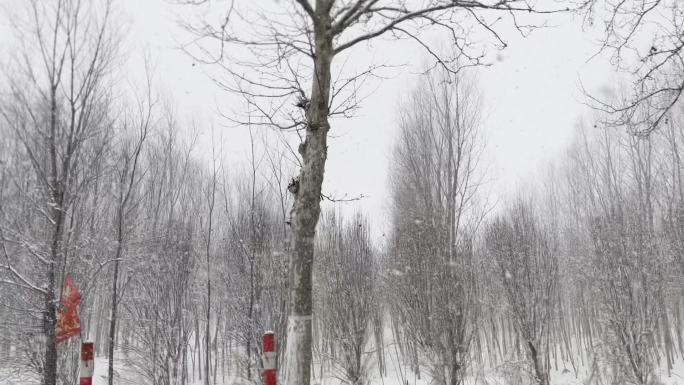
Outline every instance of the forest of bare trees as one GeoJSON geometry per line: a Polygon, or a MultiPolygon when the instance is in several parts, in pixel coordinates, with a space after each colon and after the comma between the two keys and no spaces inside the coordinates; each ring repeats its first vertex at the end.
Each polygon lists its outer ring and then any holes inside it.
{"type": "Polygon", "coordinates": [[[214,10],[219,16],[183,20],[181,28],[196,44],[183,47],[186,55],[223,75],[212,78],[222,90],[240,96],[234,113],[219,115],[247,133],[246,155],[238,162],[226,160],[223,126],[186,118],[156,73],[158,64],[146,59],[136,70],[144,81],[123,82],[120,66],[125,56],[113,0],[29,0],[8,11],[18,48],[3,64],[0,97],[0,384],[77,384],[80,341],[94,341],[100,376],[95,383],[172,385],[262,383],[262,333],[275,331],[279,379],[286,384],[422,384],[649,385],[684,384],[684,109],[683,5],[678,0],[556,1],[551,8],[522,1],[281,0],[263,8],[237,1],[215,8],[203,1],[177,1],[167,6],[214,10]],[[604,26],[598,51],[607,54],[617,70],[629,73],[626,81],[600,96],[581,86],[590,112],[578,119],[569,144],[512,194],[494,200],[487,165],[486,96],[479,84],[487,58],[483,50],[507,46],[503,30],[523,35],[545,26],[542,18],[571,12],[587,24],[604,26]],[[365,81],[390,82],[383,71],[403,63],[365,63],[361,70],[340,65],[363,57],[355,49],[382,37],[387,45],[409,40],[424,50],[424,65],[390,111],[396,127],[388,156],[386,218],[375,218],[358,207],[359,198],[335,199],[324,192],[325,166],[335,119],[350,118],[362,107],[365,81]],[[80,290],[80,334],[58,344],[55,333],[68,275],[80,290]],[[425,38],[428,30],[448,34],[448,49],[425,38]]]}

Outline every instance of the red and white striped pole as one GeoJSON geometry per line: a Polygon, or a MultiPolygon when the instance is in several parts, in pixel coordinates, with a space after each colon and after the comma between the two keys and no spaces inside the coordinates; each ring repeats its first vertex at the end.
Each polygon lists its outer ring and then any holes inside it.
{"type": "Polygon", "coordinates": [[[94,372],[94,342],[83,342],[81,346],[81,350],[79,366],[80,372],[80,385],[92,385],[92,379],[94,372]]]}
{"type": "Polygon", "coordinates": [[[273,331],[266,331],[263,336],[263,352],[262,361],[264,370],[263,373],[263,385],[276,385],[276,360],[275,339],[273,331]]]}

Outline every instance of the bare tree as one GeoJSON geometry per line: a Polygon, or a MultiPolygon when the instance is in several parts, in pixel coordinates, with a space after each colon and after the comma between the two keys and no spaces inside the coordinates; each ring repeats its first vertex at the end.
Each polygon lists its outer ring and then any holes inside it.
{"type": "Polygon", "coordinates": [[[202,350],[201,339],[202,298],[206,295],[206,276],[202,272],[206,255],[206,240],[198,219],[206,209],[202,186],[211,186],[211,180],[204,171],[203,164],[193,158],[194,140],[187,144],[181,142],[178,123],[171,107],[166,107],[165,118],[159,122],[160,128],[149,144],[144,163],[148,166],[140,187],[141,212],[146,214],[136,224],[136,240],[130,244],[127,261],[129,269],[126,281],[127,300],[122,303],[125,319],[137,320],[130,325],[132,344],[125,349],[125,364],[134,369],[129,373],[122,373],[125,379],[163,385],[178,385],[190,383],[196,374],[203,375],[204,369],[196,360],[194,353],[202,350]],[[196,338],[193,351],[189,348],[192,336],[196,338]]]}
{"type": "MultiPolygon", "coordinates": [[[[370,239],[369,222],[359,214],[346,223],[344,217],[331,211],[324,216],[317,248],[322,256],[317,260],[315,268],[315,283],[316,291],[315,302],[317,327],[319,338],[318,342],[321,359],[330,364],[329,372],[331,376],[353,385],[364,385],[370,381],[370,373],[373,357],[368,350],[372,336],[371,327],[377,311],[381,309],[378,305],[378,277],[376,253],[370,239]]],[[[383,349],[381,345],[375,349],[383,349]]]]}
{"type": "Polygon", "coordinates": [[[682,173],[684,165],[681,153],[684,142],[684,116],[682,108],[672,114],[672,118],[667,122],[666,129],[662,130],[665,141],[664,147],[666,147],[665,154],[667,160],[666,173],[662,184],[664,197],[664,214],[663,216],[665,236],[669,241],[672,252],[680,266],[680,270],[684,273],[684,180],[682,180],[682,173]]]}
{"type": "MultiPolygon", "coordinates": [[[[218,63],[229,76],[227,81],[218,80],[220,85],[243,96],[251,106],[249,113],[259,113],[259,119],[250,123],[297,130],[305,135],[298,149],[302,159],[299,176],[293,180],[291,191],[294,195],[291,224],[289,321],[287,341],[287,363],[283,367],[287,384],[309,384],[311,363],[312,270],[315,230],[320,214],[321,189],[327,155],[327,140],[332,116],[349,116],[359,105],[358,89],[367,76],[375,75],[380,66],[375,65],[349,76],[332,66],[344,56],[351,57],[353,48],[383,36],[412,40],[425,49],[441,67],[453,71],[456,57],[466,58],[471,65],[482,63],[484,55],[481,48],[469,43],[467,31],[470,26],[478,27],[493,37],[498,46],[506,45],[493,28],[499,13],[510,14],[515,22],[517,12],[532,13],[552,12],[519,0],[487,1],[446,1],[438,0],[415,4],[397,0],[316,0],[313,4],[308,0],[296,0],[267,8],[253,5],[244,10],[231,3],[218,25],[188,23],[187,28],[216,45],[195,47],[195,56],[208,63],[218,63]],[[429,26],[445,33],[457,48],[455,56],[439,56],[418,33],[429,26]]],[[[236,117],[235,122],[247,123],[246,119],[236,117]]]]}
{"type": "Polygon", "coordinates": [[[142,248],[144,258],[135,265],[144,274],[133,274],[129,282],[131,293],[124,306],[125,314],[137,320],[129,333],[134,337],[134,342],[126,352],[131,355],[124,361],[126,366],[132,370],[125,372],[122,376],[131,376],[130,380],[158,385],[180,385],[189,383],[187,359],[190,339],[197,330],[193,328],[193,319],[195,314],[199,314],[200,308],[194,304],[201,293],[193,291],[193,279],[200,268],[194,256],[192,227],[179,221],[170,226],[165,237],[142,248]]]}
{"type": "Polygon", "coordinates": [[[117,309],[121,300],[119,286],[119,271],[126,245],[129,224],[126,222],[137,207],[136,201],[136,190],[141,181],[140,169],[142,160],[141,158],[143,147],[155,122],[153,112],[156,102],[155,97],[152,93],[151,74],[148,68],[147,73],[147,92],[144,100],[139,100],[136,112],[124,118],[122,130],[123,142],[120,147],[120,155],[118,159],[116,202],[117,202],[115,227],[116,231],[116,247],[112,277],[112,292],[108,349],[108,385],[114,385],[114,356],[116,336],[117,314],[117,309]],[[134,136],[130,137],[129,129],[135,131],[134,136]]]}
{"type": "Polygon", "coordinates": [[[213,229],[214,212],[216,200],[216,193],[218,172],[216,163],[217,157],[215,145],[214,132],[212,127],[212,135],[211,139],[212,145],[212,170],[209,183],[207,190],[207,210],[205,247],[206,267],[206,310],[205,345],[205,374],[204,381],[205,385],[210,385],[211,347],[211,340],[210,342],[211,328],[211,269],[210,267],[211,261],[212,233],[213,229]]]}
{"type": "Polygon", "coordinates": [[[270,303],[262,308],[270,310],[265,313],[266,324],[273,329],[280,342],[276,347],[278,361],[282,363],[287,325],[287,298],[288,261],[284,256],[288,255],[288,208],[290,204],[290,195],[287,189],[289,178],[293,173],[295,162],[293,158],[291,149],[283,141],[284,137],[280,136],[281,142],[268,141],[268,136],[264,136],[264,153],[266,165],[268,170],[266,179],[269,187],[271,199],[276,203],[274,219],[273,236],[272,250],[267,260],[265,276],[269,277],[266,283],[264,300],[270,303]]]}
{"type": "Polygon", "coordinates": [[[244,170],[233,175],[225,174],[221,193],[223,200],[224,255],[225,263],[221,272],[221,278],[225,284],[226,308],[230,316],[226,321],[229,332],[227,337],[236,342],[240,351],[232,354],[233,360],[241,365],[237,375],[253,381],[255,370],[259,370],[260,338],[264,330],[275,330],[278,336],[284,335],[286,292],[284,288],[287,269],[284,257],[286,217],[285,204],[283,200],[287,199],[286,180],[283,172],[286,166],[280,162],[285,160],[282,150],[272,149],[264,136],[261,142],[258,137],[265,133],[249,127],[250,147],[248,151],[248,162],[244,170]],[[263,168],[265,160],[269,162],[267,171],[263,168]]]}
{"type": "Polygon", "coordinates": [[[640,133],[648,133],[661,126],[667,119],[667,115],[681,98],[684,88],[684,44],[681,37],[684,33],[684,4],[677,0],[627,0],[623,1],[605,0],[581,0],[586,7],[586,19],[590,24],[598,21],[603,24],[605,33],[600,50],[611,54],[611,61],[618,70],[624,72],[633,79],[630,98],[617,101],[606,100],[589,95],[592,106],[609,113],[606,120],[615,125],[630,125],[640,133]]]}
{"type": "Polygon", "coordinates": [[[656,198],[660,177],[657,173],[659,159],[655,151],[657,136],[640,137],[616,132],[610,128],[601,128],[583,146],[573,163],[583,173],[594,181],[593,186],[585,186],[576,192],[585,203],[587,209],[581,216],[592,248],[585,273],[591,279],[596,311],[600,316],[596,322],[601,326],[600,343],[598,353],[608,367],[606,375],[621,383],[649,384],[656,378],[655,367],[661,347],[657,334],[670,338],[670,327],[665,306],[662,266],[665,262],[656,224],[657,207],[656,198]],[[665,325],[659,334],[660,320],[665,320],[665,325]]]}
{"type": "Polygon", "coordinates": [[[433,379],[445,384],[462,384],[470,363],[470,352],[475,333],[477,298],[475,282],[475,265],[472,240],[486,211],[482,204],[482,170],[478,169],[483,144],[480,132],[480,97],[474,78],[465,71],[453,76],[443,71],[426,75],[400,110],[400,130],[395,148],[391,182],[393,229],[389,244],[391,259],[387,262],[392,272],[387,279],[389,285],[397,289],[390,295],[395,316],[406,336],[405,345],[426,355],[433,379]]]}
{"type": "Polygon", "coordinates": [[[505,218],[499,218],[489,225],[485,234],[486,251],[494,258],[508,304],[508,310],[514,322],[516,330],[526,351],[532,377],[537,384],[546,385],[550,384],[548,357],[550,346],[554,342],[549,340],[549,330],[556,305],[558,274],[558,262],[555,254],[555,246],[533,212],[530,204],[519,200],[505,218]]]}
{"type": "MultiPolygon", "coordinates": [[[[88,167],[84,149],[107,128],[109,121],[107,111],[108,95],[105,82],[114,48],[108,30],[110,2],[86,4],[62,0],[51,2],[32,1],[26,5],[26,21],[20,16],[15,19],[17,32],[23,44],[14,73],[8,79],[11,98],[3,103],[1,111],[3,118],[19,140],[35,174],[36,188],[41,192],[32,198],[35,212],[41,216],[48,231],[34,244],[41,245],[41,250],[23,249],[34,256],[42,274],[32,278],[14,268],[7,248],[3,248],[6,259],[3,268],[11,273],[12,280],[19,286],[32,291],[42,297],[42,327],[45,338],[45,345],[42,373],[44,385],[54,385],[57,379],[57,349],[55,341],[56,313],[60,290],[68,255],[65,234],[71,210],[80,190],[89,180],[82,171],[88,167]]],[[[3,234],[3,246],[7,237],[3,234]]]]}

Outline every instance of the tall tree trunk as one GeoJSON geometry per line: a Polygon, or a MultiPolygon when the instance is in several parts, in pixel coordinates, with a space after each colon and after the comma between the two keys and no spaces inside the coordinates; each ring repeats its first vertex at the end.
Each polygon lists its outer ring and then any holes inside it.
{"type": "MultiPolygon", "coordinates": [[[[116,341],[116,333],[117,311],[119,299],[118,296],[118,281],[120,261],[123,252],[124,240],[124,211],[126,207],[126,203],[130,194],[133,179],[131,179],[131,185],[129,185],[128,192],[125,197],[120,198],[117,217],[117,245],[113,270],[111,307],[108,343],[108,385],[114,385],[114,353],[116,341]]],[[[135,169],[132,174],[135,175],[135,169]]]]}
{"type": "Polygon", "coordinates": [[[56,269],[55,262],[49,266],[48,275],[48,292],[46,296],[45,311],[43,319],[43,323],[45,336],[45,361],[43,377],[43,385],[55,385],[57,374],[57,352],[55,339],[56,321],[56,316],[55,287],[55,273],[56,269]]]}
{"type": "Polygon", "coordinates": [[[527,343],[528,347],[528,351],[534,368],[535,380],[538,385],[549,385],[549,381],[548,374],[546,369],[541,361],[542,358],[538,352],[537,348],[535,346],[532,342],[528,341],[527,343]]]}
{"type": "Polygon", "coordinates": [[[116,259],[114,263],[111,304],[111,309],[108,342],[108,385],[113,385],[114,381],[114,358],[115,342],[117,317],[118,299],[118,283],[119,267],[122,250],[121,228],[119,226],[119,236],[116,254],[116,259]]]}
{"type": "Polygon", "coordinates": [[[211,281],[209,277],[209,257],[207,254],[207,302],[206,317],[205,340],[205,365],[204,369],[205,373],[205,385],[210,385],[210,341],[211,343],[210,334],[210,327],[211,305],[211,281]]]}
{"type": "Polygon", "coordinates": [[[207,295],[205,338],[205,364],[204,368],[205,374],[204,380],[205,385],[210,385],[211,361],[211,335],[210,331],[211,303],[211,278],[210,265],[213,217],[213,213],[215,205],[215,198],[217,178],[216,163],[216,158],[213,133],[212,130],[212,173],[211,190],[208,205],[208,230],[206,242],[206,271],[207,275],[206,279],[207,295]]]}
{"type": "MultiPolygon", "coordinates": [[[[248,321],[246,331],[246,369],[247,379],[251,381],[251,357],[253,330],[253,320],[254,298],[254,257],[255,259],[254,250],[254,242],[252,239],[251,246],[251,252],[252,254],[250,258],[250,295],[248,309],[248,321]]],[[[252,217],[253,217],[254,208],[252,204],[252,217]]],[[[252,238],[254,238],[254,231],[252,231],[252,238]]],[[[254,230],[253,224],[251,229],[254,230]]],[[[252,223],[254,223],[252,218],[252,223]]]]}
{"type": "Polygon", "coordinates": [[[57,362],[58,356],[55,337],[56,337],[57,313],[56,278],[58,267],[60,263],[59,258],[64,216],[61,209],[62,203],[61,194],[57,194],[59,204],[53,209],[53,217],[55,217],[55,227],[51,247],[51,254],[52,262],[48,268],[47,279],[48,283],[43,324],[45,336],[45,361],[43,377],[43,381],[44,385],[55,385],[57,380],[57,362]]]}
{"type": "Polygon", "coordinates": [[[298,181],[291,190],[294,194],[291,223],[292,228],[290,254],[289,277],[289,313],[287,330],[285,376],[285,385],[310,385],[312,353],[312,276],[315,230],[320,214],[321,189],[327,155],[327,142],[330,86],[331,78],[331,64],[333,53],[330,8],[329,2],[325,0],[317,0],[314,20],[315,48],[314,62],[315,70],[310,103],[307,114],[306,140],[298,147],[303,160],[298,181]]]}
{"type": "Polygon", "coordinates": [[[53,77],[51,78],[50,99],[50,121],[49,150],[50,178],[51,182],[48,186],[53,206],[51,211],[51,215],[54,225],[50,251],[51,263],[48,268],[47,277],[47,292],[43,320],[43,324],[45,336],[45,360],[43,378],[44,385],[55,385],[57,378],[57,351],[55,338],[56,334],[57,316],[56,275],[60,261],[59,255],[61,244],[64,219],[64,194],[63,187],[59,178],[57,151],[57,128],[58,123],[57,112],[57,86],[53,77]]]}

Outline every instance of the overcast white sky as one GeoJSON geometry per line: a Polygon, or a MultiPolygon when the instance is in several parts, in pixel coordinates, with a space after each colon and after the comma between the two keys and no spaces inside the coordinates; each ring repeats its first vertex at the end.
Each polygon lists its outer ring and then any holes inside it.
{"type": "MultiPolygon", "coordinates": [[[[486,161],[489,165],[491,188],[497,197],[503,198],[534,178],[535,174],[568,144],[578,120],[589,113],[579,89],[579,78],[587,86],[596,90],[615,83],[615,75],[606,59],[600,57],[586,63],[597,50],[596,39],[598,35],[582,31],[580,20],[567,16],[557,16],[550,23],[558,26],[537,31],[525,39],[511,29],[502,31],[509,45],[492,65],[478,70],[485,111],[483,123],[487,140],[486,161]]],[[[208,136],[212,121],[221,132],[229,168],[247,156],[249,147],[246,128],[223,127],[221,117],[216,114],[216,106],[233,103],[234,98],[219,91],[200,66],[178,48],[179,42],[187,40],[188,36],[177,24],[182,9],[164,0],[117,0],[117,13],[126,42],[124,47],[130,57],[131,73],[139,70],[141,52],[148,52],[157,64],[157,82],[172,98],[183,118],[198,120],[208,136]]],[[[358,203],[350,204],[349,210],[359,207],[370,215],[378,232],[384,231],[389,157],[396,126],[395,114],[401,95],[408,93],[416,81],[418,68],[409,67],[393,78],[385,81],[367,100],[356,118],[346,121],[334,120],[324,189],[328,194],[353,196],[361,194],[369,196],[358,203]]],[[[379,41],[361,54],[377,57],[408,58],[424,58],[425,54],[418,46],[405,42],[398,43],[379,41]]]]}

